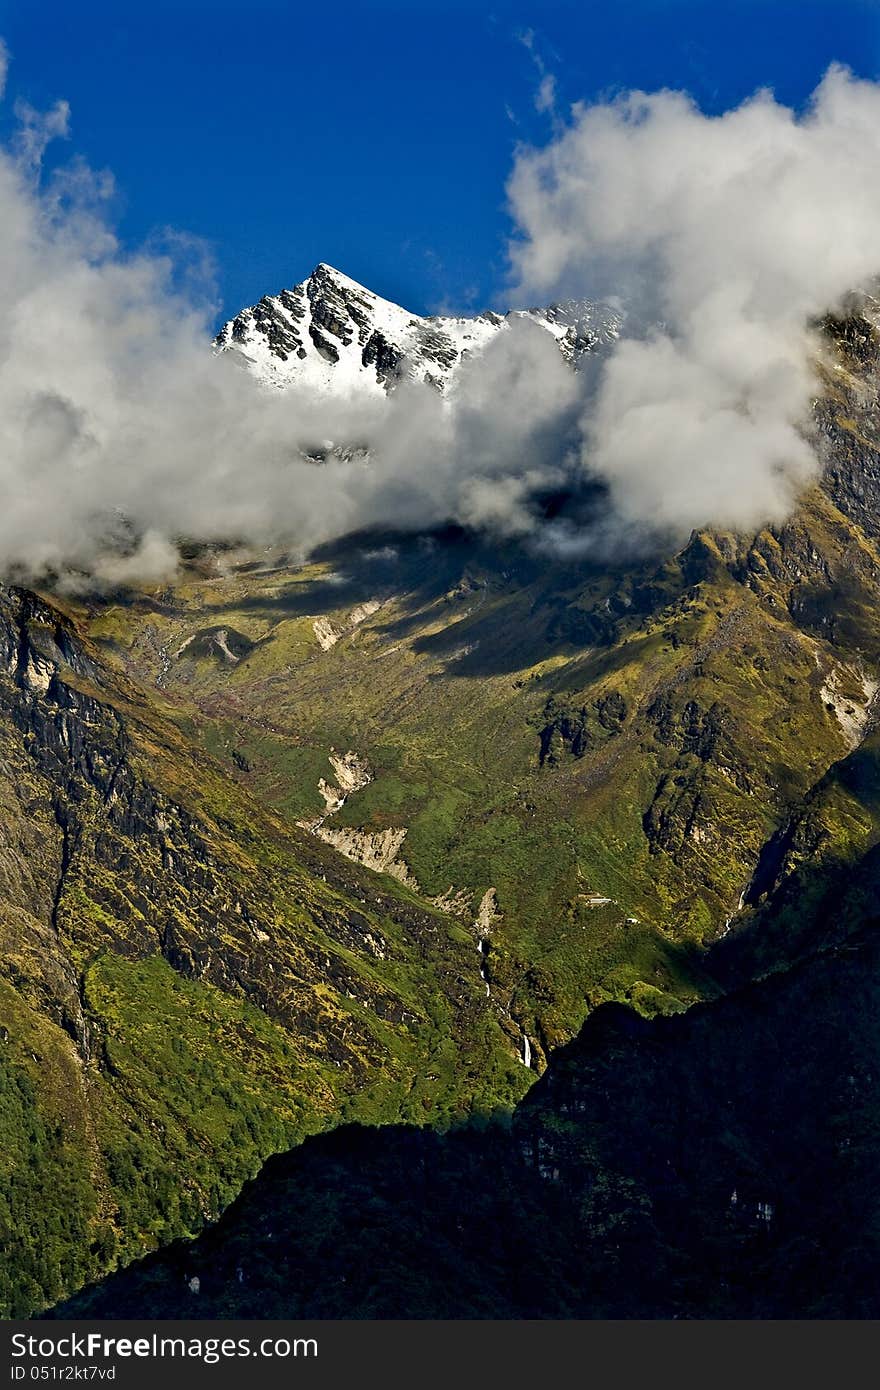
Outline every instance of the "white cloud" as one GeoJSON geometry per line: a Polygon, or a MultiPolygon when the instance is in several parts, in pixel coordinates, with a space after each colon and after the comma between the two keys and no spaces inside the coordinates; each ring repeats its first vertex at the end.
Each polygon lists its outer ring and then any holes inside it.
{"type": "Polygon", "coordinates": [[[631,93],[613,103],[575,107],[570,124],[544,149],[520,149],[507,191],[520,234],[510,250],[519,290],[533,299],[557,294],[622,295],[632,308],[632,336],[612,353],[584,422],[583,468],[606,481],[623,519],[682,530],[706,523],[745,528],[784,517],[817,465],[808,437],[814,354],[809,322],[880,271],[880,87],[832,67],[802,116],[781,105],[766,91],[719,117],[706,116],[681,92],[631,93]]]}
{"type": "Polygon", "coordinates": [[[18,166],[33,176],[39,172],[46,148],[55,139],[69,136],[70,107],[66,101],[60,99],[48,111],[41,111],[20,99],[15,104],[14,110],[18,125],[13,147],[18,166]]]}
{"type": "Polygon", "coordinates": [[[532,525],[529,496],[538,476],[557,476],[556,445],[560,418],[576,409],[577,385],[548,337],[526,319],[510,327],[486,354],[465,364],[453,405],[424,385],[406,384],[388,401],[315,397],[295,388],[283,393],[261,390],[228,354],[214,355],[208,330],[213,307],[201,245],[165,236],[161,248],[132,255],[122,250],[105,218],[113,183],[77,162],[44,181],[37,176],[44,136],[67,129],[61,105],[45,121],[29,109],[13,148],[0,155],[0,393],[0,573],[23,575],[82,571],[115,583],[139,575],[152,578],[174,566],[173,539],[182,535],[286,546],[298,551],[370,523],[424,526],[455,519],[518,533],[532,525]],[[332,458],[320,466],[303,458],[303,448],[323,439],[372,444],[372,460],[332,458]]]}
{"type": "Polygon", "coordinates": [[[529,54],[539,77],[539,82],[533,98],[534,107],[540,113],[548,113],[555,116],[557,89],[556,76],[549,70],[541,53],[535,31],[529,28],[517,34],[518,40],[529,54]]]}
{"type": "Polygon", "coordinates": [[[613,352],[595,388],[569,371],[550,336],[522,317],[465,364],[449,402],[427,387],[405,382],[386,402],[261,391],[227,354],[212,354],[209,327],[214,305],[201,246],[167,237],[162,248],[131,255],[119,246],[107,218],[113,184],[76,161],[47,180],[36,169],[45,136],[67,130],[63,103],[45,120],[25,110],[25,128],[0,156],[0,425],[0,574],[87,573],[110,582],[159,575],[175,565],[174,539],[182,535],[285,546],[295,553],[370,524],[419,528],[454,520],[510,536],[532,535],[577,551],[597,534],[542,521],[537,496],[596,476],[608,482],[617,520],[638,535],[657,526],[679,532],[704,523],[746,527],[783,516],[817,465],[805,433],[813,384],[808,322],[877,270],[880,262],[880,89],[834,69],[800,119],[765,95],[719,118],[708,119],[679,94],[634,95],[610,105],[580,109],[544,150],[520,150],[508,191],[521,231],[512,257],[527,299],[621,292],[656,326],[630,337],[613,352]],[[370,444],[371,455],[309,463],[301,449],[323,439],[370,444]]]}
{"type": "Polygon", "coordinates": [[[543,113],[553,111],[555,106],[556,98],[556,80],[553,74],[545,73],[541,79],[534,100],[536,110],[543,113]]]}

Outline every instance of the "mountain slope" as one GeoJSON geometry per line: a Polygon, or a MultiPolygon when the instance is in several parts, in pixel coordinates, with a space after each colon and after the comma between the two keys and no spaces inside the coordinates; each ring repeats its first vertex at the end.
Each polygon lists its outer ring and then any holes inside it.
{"type": "MultiPolygon", "coordinates": [[[[311,390],[344,396],[359,392],[381,395],[402,379],[420,380],[443,390],[450,384],[463,357],[480,351],[512,318],[489,311],[473,317],[418,316],[380,297],[323,262],[304,281],[243,310],[223,326],[215,339],[218,350],[235,352],[264,385],[282,388],[295,383],[311,390]]],[[[620,313],[608,305],[569,301],[523,312],[553,335],[566,359],[575,365],[583,355],[616,339],[622,322],[620,313]]]]}
{"type": "Polygon", "coordinates": [[[373,1131],[349,1126],[271,1161],[213,1230],[136,1265],[55,1311],[59,1317],[368,1317],[476,1318],[571,1317],[858,1318],[878,1316],[880,1216],[873,1177],[880,1154],[874,1094],[880,1059],[880,919],[875,918],[870,935],[843,953],[832,953],[677,1018],[649,1021],[613,1004],[596,1012],[576,1041],[560,1052],[506,1125],[440,1135],[396,1127],[373,1131]]]}
{"type": "MultiPolygon", "coordinates": [[[[238,557],[192,544],[174,584],[72,600],[5,589],[0,596],[2,815],[0,922],[4,935],[0,1115],[7,1163],[0,1226],[7,1258],[0,1286],[8,1310],[39,1308],[102,1271],[212,1220],[266,1156],[342,1119],[437,1125],[510,1106],[599,1005],[618,1000],[648,1018],[673,1013],[842,946],[871,923],[877,892],[876,708],[880,666],[880,556],[878,552],[877,333],[866,315],[827,321],[828,356],[818,414],[826,471],[787,524],[746,536],[704,530],[673,555],[623,556],[604,564],[555,557],[448,528],[426,535],[354,535],[293,568],[283,556],[238,557]]],[[[320,266],[303,291],[303,323],[350,338],[352,377],[318,353],[330,393],[366,373],[370,391],[390,386],[361,355],[381,309],[320,266]]],[[[427,375],[431,358],[417,321],[410,347],[427,375]]],[[[251,316],[240,332],[267,335],[251,316]]]]}
{"type": "MultiPolygon", "coordinates": [[[[354,857],[403,877],[424,901],[441,898],[473,921],[491,891],[474,970],[524,1030],[536,1065],[579,1027],[591,1007],[610,999],[635,1003],[646,1012],[673,1010],[718,991],[710,949],[724,934],[746,928],[759,903],[752,883],[776,836],[812,802],[817,787],[870,734],[880,679],[880,556],[864,491],[871,477],[871,459],[848,444],[868,429],[876,401],[876,339],[866,321],[860,361],[833,335],[836,368],[822,403],[829,445],[826,474],[787,524],[750,537],[701,531],[678,554],[601,564],[557,559],[450,530],[427,537],[371,535],[352,538],[295,570],[256,564],[228,571],[207,555],[161,597],[93,605],[82,615],[107,656],[147,689],[159,681],[169,714],[288,819],[354,857]],[[369,775],[329,812],[321,788],[333,781],[331,755],[355,750],[369,775]]],[[[865,805],[859,845],[865,852],[879,835],[876,809],[865,805]]]]}
{"type": "Polygon", "coordinates": [[[59,603],[19,590],[0,591],[0,740],[4,771],[0,904],[2,1029],[0,1111],[6,1179],[0,1212],[3,1252],[0,1298],[7,1314],[26,1314],[105,1267],[213,1218],[266,1155],[349,1113],[386,1121],[401,1115],[440,1124],[521,1094],[525,1081],[516,1055],[517,1035],[486,1010],[479,982],[471,979],[472,942],[459,923],[385,885],[264,811],[103,663],[59,603]]]}

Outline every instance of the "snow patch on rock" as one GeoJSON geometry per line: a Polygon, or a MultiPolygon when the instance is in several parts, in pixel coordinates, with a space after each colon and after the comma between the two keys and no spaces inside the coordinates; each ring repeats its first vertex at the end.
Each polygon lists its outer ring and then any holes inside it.
{"type": "Polygon", "coordinates": [[[516,318],[529,318],[554,338],[564,359],[576,367],[586,355],[600,352],[619,337],[623,315],[610,305],[589,301],[566,300],[547,307],[499,313],[489,311],[473,316],[421,316],[379,296],[334,268],[321,262],[305,280],[244,309],[221,329],[214,342],[217,351],[228,352],[264,386],[282,389],[296,383],[320,394],[330,393],[346,398],[383,396],[403,381],[420,381],[444,393],[452,383],[463,360],[478,353],[516,318]]]}

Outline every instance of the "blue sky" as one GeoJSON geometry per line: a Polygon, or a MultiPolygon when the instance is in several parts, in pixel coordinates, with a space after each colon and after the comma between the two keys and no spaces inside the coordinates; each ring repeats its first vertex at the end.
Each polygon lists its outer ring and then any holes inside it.
{"type": "Polygon", "coordinates": [[[0,28],[13,56],[3,122],[17,96],[42,106],[64,96],[72,107],[72,139],[54,158],[81,152],[93,166],[112,169],[118,185],[118,224],[126,243],[135,246],[167,226],[206,239],[216,262],[219,292],[226,314],[303,277],[318,260],[325,260],[417,311],[505,304],[505,183],[517,140],[542,143],[551,134],[551,117],[534,109],[541,67],[556,77],[559,109],[630,87],[684,86],[707,111],[724,109],[766,84],[785,102],[801,104],[832,59],[846,62],[861,76],[877,77],[880,66],[880,0],[582,0],[578,3],[462,0],[378,0],[374,3],[297,4],[273,0],[81,0],[0,0],[0,28]]]}

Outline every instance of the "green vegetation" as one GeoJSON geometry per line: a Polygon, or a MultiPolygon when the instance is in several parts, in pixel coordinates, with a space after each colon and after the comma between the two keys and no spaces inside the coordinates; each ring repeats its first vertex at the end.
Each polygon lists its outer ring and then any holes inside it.
{"type": "Polygon", "coordinates": [[[3,786],[1,1015],[6,1109],[0,1117],[7,1172],[8,1225],[22,1228],[3,1248],[3,1311],[30,1312],[99,1272],[213,1219],[269,1154],[343,1118],[381,1124],[400,1118],[441,1128],[515,1103],[527,1084],[512,1026],[487,1006],[469,931],[390,881],[382,884],[267,811],[124,680],[110,675],[60,610],[28,595],[10,593],[0,611],[0,639],[19,657],[0,684],[2,754],[9,774],[3,786]],[[55,1193],[30,1228],[21,1215],[38,1190],[55,1193]],[[48,682],[30,678],[39,661],[55,670],[48,682]]]}
{"type": "Polygon", "coordinates": [[[504,1125],[471,1126],[444,1136],[397,1126],[374,1130],[346,1126],[271,1161],[217,1224],[191,1245],[180,1243],[136,1265],[56,1311],[62,1316],[417,1318],[876,1318],[880,1231],[875,1175],[880,1152],[874,1081],[880,1061],[880,941],[875,933],[679,1017],[647,1021],[616,1005],[597,1011],[574,1042],[551,1058],[548,1071],[504,1125]]]}
{"type": "Polygon", "coordinates": [[[72,1046],[60,1031],[25,1009],[10,986],[0,981],[0,1005],[4,1022],[0,1036],[0,1251],[0,1299],[5,1317],[22,1317],[78,1286],[97,1269],[106,1268],[114,1237],[101,1221],[99,1198],[92,1183],[91,1138],[75,1099],[79,1084],[72,1046]]]}
{"type": "MultiPolygon", "coordinates": [[[[269,1154],[343,1120],[455,1130],[470,1116],[509,1114],[558,1046],[569,1043],[597,1005],[621,1003],[670,1027],[685,1008],[843,942],[875,912],[880,816],[872,703],[880,675],[880,566],[875,427],[851,348],[870,339],[843,330],[820,412],[832,459],[789,523],[748,537],[701,531],[674,555],[634,557],[599,568],[448,532],[366,549],[357,538],[299,569],[222,568],[204,549],[172,586],[85,601],[0,589],[0,1024],[7,1032],[1,1138],[8,1161],[3,1219],[14,1232],[0,1289],[9,1309],[35,1308],[131,1256],[212,1220],[269,1154]],[[58,1192],[30,1231],[19,1231],[19,1215],[38,1190],[58,1192]],[[321,817],[349,854],[385,866],[383,874],[345,857],[311,828],[321,817]],[[339,770],[349,751],[371,780],[339,770]]],[[[615,1203],[634,1178],[608,1176],[615,1203]]]]}
{"type": "MultiPolygon", "coordinates": [[[[334,781],[328,754],[353,749],[369,763],[374,779],[331,815],[331,826],[369,834],[406,828],[401,854],[424,900],[452,891],[469,898],[472,917],[488,888],[495,888],[499,915],[491,926],[491,973],[514,1015],[546,1048],[567,1040],[596,1003],[614,998],[655,1013],[714,995],[718,987],[700,959],[737,913],[764,847],[847,750],[852,736],[846,708],[863,724],[880,648],[876,543],[824,493],[815,489],[792,524],[751,538],[700,533],[675,558],[602,569],[546,562],[454,537],[437,542],[428,566],[418,542],[399,541],[396,559],[377,572],[355,547],[299,571],[183,580],[159,611],[138,601],[115,608],[112,658],[147,689],[160,671],[165,712],[227,767],[228,774],[291,822],[325,813],[317,783],[334,781]],[[254,646],[234,665],[197,641],[209,620],[245,634],[254,646]],[[331,624],[339,639],[325,651],[314,628],[317,616],[331,624]],[[167,667],[161,653],[180,652],[167,667]]],[[[100,637],[104,609],[86,615],[100,637]]]]}

